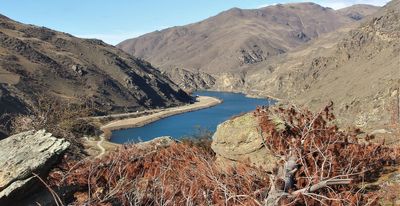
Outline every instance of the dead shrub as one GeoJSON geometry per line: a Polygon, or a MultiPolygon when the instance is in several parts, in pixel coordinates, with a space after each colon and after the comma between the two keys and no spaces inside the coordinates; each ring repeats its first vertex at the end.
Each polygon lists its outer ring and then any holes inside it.
{"type": "Polygon", "coordinates": [[[240,165],[227,171],[220,171],[213,161],[213,156],[202,150],[185,144],[173,144],[169,147],[160,149],[156,151],[141,150],[133,145],[122,148],[117,152],[98,160],[82,162],[77,164],[73,163],[64,164],[63,171],[70,171],[61,175],[60,171],[51,173],[51,183],[59,185],[70,185],[79,186],[82,190],[78,193],[79,198],[75,200],[75,205],[100,205],[110,203],[115,204],[130,205],[259,205],[264,198],[269,185],[268,178],[264,172],[244,165],[240,165]]]}
{"type": "Polygon", "coordinates": [[[307,110],[302,110],[295,107],[270,109],[261,107],[257,108],[255,114],[258,118],[260,123],[260,131],[264,137],[266,146],[283,160],[279,168],[271,177],[274,189],[270,191],[268,200],[282,204],[297,205],[364,205],[377,203],[377,193],[365,191],[362,184],[367,181],[372,181],[379,177],[384,167],[388,165],[394,165],[399,159],[399,149],[388,148],[382,144],[375,144],[368,142],[374,137],[367,134],[361,144],[357,136],[361,131],[341,131],[334,123],[335,117],[332,112],[332,104],[315,114],[307,110]]]}

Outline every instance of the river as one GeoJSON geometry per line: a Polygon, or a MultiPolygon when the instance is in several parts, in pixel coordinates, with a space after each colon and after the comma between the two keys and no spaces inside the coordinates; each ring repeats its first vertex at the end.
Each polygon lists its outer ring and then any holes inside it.
{"type": "Polygon", "coordinates": [[[171,136],[178,139],[183,137],[187,137],[195,135],[200,131],[206,130],[212,132],[216,130],[217,125],[236,115],[254,110],[259,105],[269,105],[274,103],[276,101],[269,99],[251,98],[239,93],[219,92],[204,91],[200,92],[196,92],[195,95],[216,97],[223,100],[222,103],[210,108],[180,114],[165,118],[141,127],[118,130],[112,132],[111,142],[118,143],[127,143],[132,142],[147,141],[159,136],[171,136]]]}

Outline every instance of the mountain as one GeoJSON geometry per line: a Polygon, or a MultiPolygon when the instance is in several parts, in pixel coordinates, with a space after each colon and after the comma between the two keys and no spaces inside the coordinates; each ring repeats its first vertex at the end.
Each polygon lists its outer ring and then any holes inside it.
{"type": "Polygon", "coordinates": [[[346,125],[351,124],[369,130],[387,128],[392,123],[400,120],[399,91],[400,84],[399,23],[399,1],[395,0],[382,8],[365,5],[356,5],[336,11],[313,4],[307,3],[280,5],[272,6],[255,10],[245,10],[233,9],[199,23],[181,27],[177,27],[149,34],[135,39],[122,42],[119,47],[147,59],[154,59],[156,64],[162,68],[177,67],[193,71],[194,74],[199,71],[210,73],[216,79],[211,86],[213,90],[241,92],[256,96],[267,96],[306,106],[315,110],[334,101],[339,123],[346,125]],[[196,37],[199,25],[206,25],[230,13],[230,17],[225,19],[226,22],[237,22],[237,26],[224,27],[224,23],[217,27],[210,27],[210,35],[225,29],[227,33],[217,41],[203,40],[195,40],[192,46],[198,50],[203,46],[210,44],[209,49],[205,49],[198,53],[181,46],[188,42],[187,34],[173,40],[164,37],[170,32],[185,29],[192,32],[192,37],[196,37]],[[252,55],[254,61],[240,64],[239,56],[232,55],[231,50],[240,51],[240,46],[236,48],[230,47],[237,44],[244,45],[242,37],[247,35],[249,31],[253,32],[252,38],[262,38],[268,30],[268,36],[266,41],[257,41],[256,46],[264,52],[266,47],[272,45],[270,39],[276,40],[270,51],[282,50],[267,57],[256,60],[257,55],[252,55]],[[290,23],[286,30],[281,29],[279,33],[273,33],[275,28],[283,28],[277,23],[270,20],[267,29],[261,30],[264,24],[260,23],[250,24],[257,17],[248,18],[251,12],[257,13],[267,19],[278,15],[279,22],[301,20],[303,26],[296,28],[310,38],[302,42],[292,36],[288,38],[287,34],[297,29],[290,23]],[[195,55],[190,58],[182,54],[181,58],[171,56],[182,51],[195,55]],[[221,50],[221,56],[219,53],[207,54],[213,51],[214,45],[221,50]],[[157,38],[153,47],[147,47],[155,35],[157,38]],[[324,30],[313,37],[310,30],[324,30]],[[157,58],[165,54],[169,57],[160,62],[157,58]],[[223,64],[228,62],[226,67],[218,66],[216,62],[223,64]],[[230,44],[220,44],[226,40],[230,40],[230,44]],[[240,22],[240,18],[249,20],[245,23],[240,22]],[[198,64],[194,66],[190,63],[196,60],[198,64]],[[234,32],[230,27],[241,29],[234,32]],[[252,26],[238,26],[243,24],[252,26]],[[320,28],[325,25],[325,29],[320,28]]]}
{"type": "Polygon", "coordinates": [[[373,14],[380,8],[375,6],[363,4],[355,4],[357,5],[352,5],[352,6],[341,9],[338,10],[339,13],[343,15],[347,16],[355,20],[360,20],[368,16],[373,14]]]}
{"type": "Polygon", "coordinates": [[[189,25],[169,28],[161,31],[157,31],[132,39],[121,42],[116,46],[127,52],[151,62],[162,69],[175,68],[212,73],[238,71],[259,62],[268,61],[273,57],[285,53],[305,44],[311,40],[349,24],[357,21],[341,12],[312,3],[296,3],[294,4],[281,4],[258,9],[249,10],[234,8],[200,22],[189,25]]]}
{"type": "Polygon", "coordinates": [[[39,94],[49,95],[67,102],[82,102],[84,98],[92,100],[101,111],[110,112],[137,111],[147,108],[166,107],[188,103],[191,98],[167,77],[148,63],[124,52],[99,40],[91,39],[80,39],[65,33],[54,31],[46,28],[23,24],[12,20],[4,16],[0,16],[0,115],[7,113],[28,113],[31,109],[35,109],[35,102],[39,94]]]}

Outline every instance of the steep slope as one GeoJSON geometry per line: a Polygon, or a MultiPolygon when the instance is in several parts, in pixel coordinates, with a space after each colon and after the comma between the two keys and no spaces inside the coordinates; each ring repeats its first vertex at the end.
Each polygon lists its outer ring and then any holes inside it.
{"type": "Polygon", "coordinates": [[[6,113],[26,113],[31,109],[35,109],[35,102],[38,94],[52,95],[68,102],[81,102],[87,99],[92,100],[101,111],[112,112],[139,110],[146,108],[165,107],[182,104],[189,102],[190,97],[169,79],[149,64],[99,40],[77,38],[67,34],[40,27],[18,23],[4,16],[0,16],[0,115],[6,113]]]}
{"type": "Polygon", "coordinates": [[[300,3],[271,6],[259,9],[245,10],[236,8],[226,11],[203,21],[185,26],[175,27],[147,34],[137,38],[124,41],[116,46],[129,53],[149,61],[163,69],[172,68],[179,68],[210,73],[237,71],[249,65],[264,61],[269,61],[271,57],[290,51],[321,35],[335,30],[356,21],[330,8],[325,8],[313,3],[300,3]]]}
{"type": "MultiPolygon", "coordinates": [[[[314,109],[320,108],[331,100],[335,102],[336,112],[342,124],[350,123],[368,129],[385,128],[393,123],[399,122],[400,117],[399,113],[400,109],[399,97],[400,75],[400,0],[391,2],[374,15],[370,17],[357,28],[349,31],[349,28],[342,29],[337,32],[311,42],[306,46],[290,53],[272,62],[257,65],[243,77],[239,78],[243,84],[233,88],[244,88],[240,91],[256,95],[271,96],[293,101],[299,104],[304,104],[314,109]],[[341,40],[334,42],[338,37],[342,36],[341,40]]],[[[223,90],[225,85],[219,85],[223,90]]]]}
{"type": "Polygon", "coordinates": [[[310,67],[314,74],[306,79],[309,84],[303,93],[296,97],[299,101],[313,106],[317,106],[323,104],[329,100],[333,100],[338,103],[337,108],[342,116],[354,121],[360,127],[369,126],[389,125],[391,123],[399,123],[400,118],[399,113],[400,104],[399,100],[400,76],[400,0],[394,0],[358,28],[350,32],[338,45],[332,55],[325,57],[320,57],[314,58],[310,67]]]}

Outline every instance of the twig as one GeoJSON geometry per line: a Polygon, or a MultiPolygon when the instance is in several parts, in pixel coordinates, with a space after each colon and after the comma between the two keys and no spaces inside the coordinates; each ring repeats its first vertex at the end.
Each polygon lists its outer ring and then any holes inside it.
{"type": "Polygon", "coordinates": [[[64,205],[61,199],[55,191],[40,177],[37,174],[33,173],[32,172],[33,176],[34,176],[39,179],[39,181],[43,183],[51,194],[52,195],[55,202],[57,206],[64,206],[64,205]]]}
{"type": "Polygon", "coordinates": [[[291,194],[296,196],[297,195],[304,193],[311,193],[321,189],[328,186],[337,185],[347,185],[351,183],[352,179],[332,179],[331,177],[331,179],[323,181],[309,187],[304,188],[293,192],[291,194]]]}

